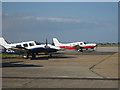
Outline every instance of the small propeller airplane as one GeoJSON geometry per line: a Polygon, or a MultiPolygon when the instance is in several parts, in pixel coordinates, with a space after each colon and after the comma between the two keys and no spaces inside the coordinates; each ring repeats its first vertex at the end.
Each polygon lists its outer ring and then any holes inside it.
{"type": "Polygon", "coordinates": [[[64,44],[60,43],[57,39],[58,38],[53,38],[53,41],[54,45],[59,47],[63,49],[76,50],[82,52],[83,52],[83,49],[89,50],[87,49],[91,48],[89,49],[93,49],[98,46],[96,45],[98,44],[93,43],[89,44],[87,44],[84,42],[77,42],[64,44]]]}
{"type": "Polygon", "coordinates": [[[28,59],[31,54],[33,60],[36,56],[36,54],[40,53],[44,53],[49,55],[49,57],[52,57],[52,53],[59,51],[61,48],[57,47],[47,43],[47,38],[46,40],[46,44],[41,44],[35,41],[30,41],[18,43],[10,44],[8,44],[6,40],[2,37],[0,37],[0,45],[4,47],[5,48],[7,53],[19,53],[24,54],[24,58],[27,59],[28,59]]]}

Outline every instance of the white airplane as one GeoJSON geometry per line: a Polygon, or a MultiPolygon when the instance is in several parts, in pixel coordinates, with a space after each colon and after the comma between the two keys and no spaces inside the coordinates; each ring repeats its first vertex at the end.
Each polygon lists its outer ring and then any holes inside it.
{"type": "Polygon", "coordinates": [[[94,49],[96,46],[97,48],[97,44],[93,43],[91,44],[87,44],[84,42],[77,42],[64,44],[60,43],[56,38],[53,38],[53,41],[54,45],[64,49],[75,50],[82,52],[83,52],[83,49],[89,50],[87,49],[91,48],[89,49],[94,49]]]}
{"type": "Polygon", "coordinates": [[[56,52],[61,49],[61,48],[54,46],[50,44],[47,44],[47,40],[46,39],[46,44],[42,44],[38,43],[35,41],[22,42],[20,43],[9,44],[5,41],[3,37],[0,37],[0,45],[4,47],[5,48],[7,53],[20,53],[24,54],[24,58],[28,59],[30,54],[32,57],[32,59],[36,57],[36,54],[40,53],[44,53],[50,55],[50,57],[52,57],[52,53],[55,52],[56,52]]]}

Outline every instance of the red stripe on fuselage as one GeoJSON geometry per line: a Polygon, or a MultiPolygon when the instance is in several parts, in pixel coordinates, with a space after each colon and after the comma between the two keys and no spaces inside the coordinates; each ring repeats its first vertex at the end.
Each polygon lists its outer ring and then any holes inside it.
{"type": "Polygon", "coordinates": [[[83,46],[83,48],[94,48],[96,46],[83,46]]]}
{"type": "Polygon", "coordinates": [[[73,47],[70,46],[59,46],[60,48],[69,49],[76,49],[72,46],[73,47]]]}
{"type": "MultiPolygon", "coordinates": [[[[67,49],[71,49],[71,50],[75,49],[73,45],[72,47],[70,46],[58,46],[61,48],[67,49]]],[[[84,48],[94,48],[96,46],[81,46],[84,48]]]]}

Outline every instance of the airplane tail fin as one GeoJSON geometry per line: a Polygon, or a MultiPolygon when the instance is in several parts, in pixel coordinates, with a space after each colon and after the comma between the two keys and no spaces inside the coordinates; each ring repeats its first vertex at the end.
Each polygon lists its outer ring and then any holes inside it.
{"type": "Polygon", "coordinates": [[[56,45],[54,46],[58,46],[62,44],[56,39],[58,38],[53,38],[53,43],[56,45]]]}
{"type": "Polygon", "coordinates": [[[10,46],[5,40],[3,37],[0,37],[0,45],[6,48],[6,49],[9,48],[10,48],[10,46]]]}

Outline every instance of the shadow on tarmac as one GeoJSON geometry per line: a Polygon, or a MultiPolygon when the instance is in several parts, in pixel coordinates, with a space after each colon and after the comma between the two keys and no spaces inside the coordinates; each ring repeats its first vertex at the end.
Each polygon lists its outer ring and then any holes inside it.
{"type": "Polygon", "coordinates": [[[65,52],[62,54],[71,55],[112,55],[116,53],[117,52],[105,52],[93,51],[85,51],[81,52],[73,52],[75,53],[71,52],[65,52]]]}
{"type": "Polygon", "coordinates": [[[59,59],[72,58],[76,58],[74,57],[68,56],[58,55],[54,55],[51,57],[46,56],[44,57],[37,57],[34,59],[30,59],[33,60],[44,60],[55,59],[59,59]]]}
{"type": "Polygon", "coordinates": [[[2,68],[9,67],[45,67],[42,65],[38,65],[26,64],[17,64],[15,63],[20,63],[24,61],[15,61],[17,62],[12,62],[2,63],[2,68]]]}

